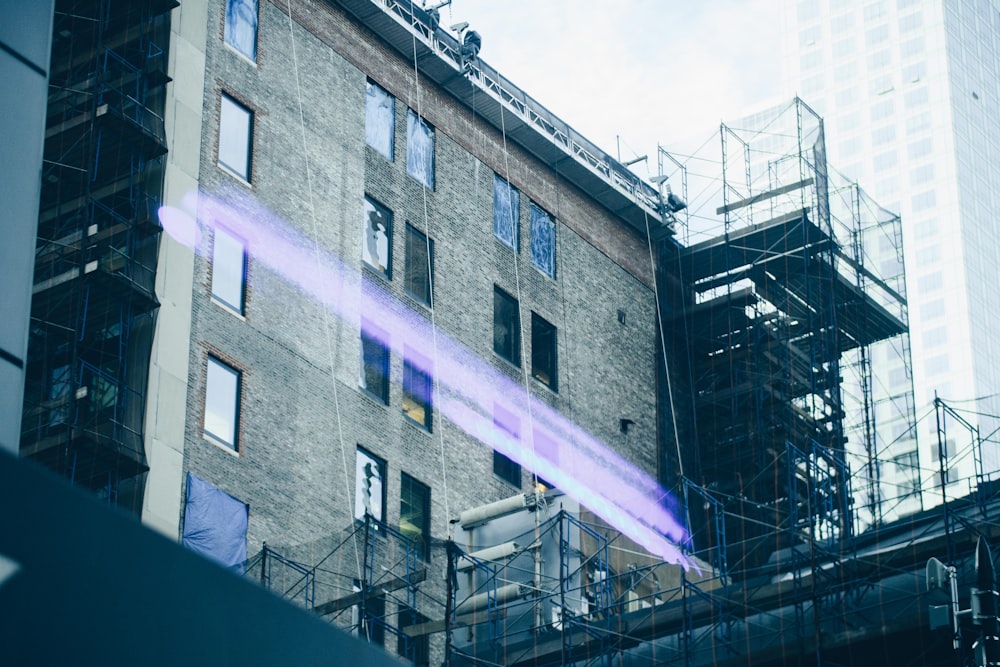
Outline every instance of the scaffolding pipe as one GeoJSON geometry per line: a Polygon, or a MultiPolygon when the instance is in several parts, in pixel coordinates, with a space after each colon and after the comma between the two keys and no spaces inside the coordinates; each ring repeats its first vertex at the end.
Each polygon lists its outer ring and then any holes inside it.
{"type": "Polygon", "coordinates": [[[465,530],[485,524],[494,519],[511,514],[526,508],[532,510],[536,507],[536,500],[534,495],[521,494],[495,502],[464,511],[460,515],[459,520],[461,525],[465,530]]]}
{"type": "Polygon", "coordinates": [[[508,584],[497,588],[495,592],[485,592],[471,596],[457,606],[456,613],[460,615],[480,611],[491,604],[491,599],[495,601],[495,605],[502,605],[525,597],[530,593],[530,589],[522,584],[508,584]]]}
{"type": "Polygon", "coordinates": [[[457,567],[459,571],[466,571],[474,568],[477,562],[493,562],[503,560],[515,554],[520,548],[516,542],[511,541],[502,544],[487,548],[465,555],[459,557],[457,567]]]}

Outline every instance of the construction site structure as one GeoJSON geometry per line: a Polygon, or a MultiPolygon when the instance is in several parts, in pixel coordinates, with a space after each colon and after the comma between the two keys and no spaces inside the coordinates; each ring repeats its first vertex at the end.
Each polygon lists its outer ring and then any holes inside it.
{"type": "Polygon", "coordinates": [[[162,159],[166,151],[163,120],[170,11],[177,3],[170,0],[58,0],[55,11],[28,355],[20,452],[131,512],[140,513],[147,464],[142,441],[146,386],[157,301],[153,288],[160,228],[156,216],[162,185],[162,159]]]}
{"type": "MultiPolygon", "coordinates": [[[[687,207],[680,214],[680,238],[663,243],[660,266],[669,376],[672,387],[672,420],[663,430],[679,439],[680,446],[664,447],[682,488],[695,488],[723,513],[729,562],[738,569],[764,565],[774,552],[810,545],[838,545],[891,512],[898,517],[900,502],[915,497],[919,509],[918,462],[906,460],[907,486],[887,489],[879,471],[901,449],[916,452],[902,251],[898,217],[876,206],[857,185],[839,177],[826,163],[822,120],[800,99],[741,122],[720,127],[718,152],[711,141],[698,155],[679,156],[660,149],[659,171],[676,184],[687,207]],[[887,383],[888,370],[902,369],[901,382],[887,383]]],[[[715,519],[699,516],[690,502],[692,528],[710,526],[715,519]]]]}

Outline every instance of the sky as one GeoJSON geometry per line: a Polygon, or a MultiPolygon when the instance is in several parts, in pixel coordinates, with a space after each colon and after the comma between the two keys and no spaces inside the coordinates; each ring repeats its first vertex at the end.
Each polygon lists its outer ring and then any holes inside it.
{"type": "MultiPolygon", "coordinates": [[[[530,0],[456,0],[441,9],[441,26],[447,27],[466,20],[482,37],[481,58],[606,152],[618,155],[619,136],[622,162],[646,154],[650,160],[632,167],[641,176],[656,173],[656,148],[659,143],[669,150],[692,150],[717,133],[719,123],[783,101],[791,96],[782,93],[780,38],[783,2],[776,0],[530,0]]],[[[427,0],[430,7],[440,0],[427,0]]]]}

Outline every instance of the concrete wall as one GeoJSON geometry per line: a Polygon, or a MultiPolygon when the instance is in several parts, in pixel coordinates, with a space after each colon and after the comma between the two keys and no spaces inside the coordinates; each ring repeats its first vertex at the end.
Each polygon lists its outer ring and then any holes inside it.
{"type": "MultiPolygon", "coordinates": [[[[149,465],[142,519],[146,525],[172,538],[179,535],[186,406],[191,330],[191,285],[194,263],[193,252],[168,234],[162,234],[155,292],[160,303],[150,367],[146,423],[146,454],[149,465]]],[[[172,13],[168,73],[172,80],[168,85],[165,121],[168,144],[163,203],[195,216],[200,168],[201,134],[205,65],[207,0],[186,0],[172,13]]]]}
{"type": "Polygon", "coordinates": [[[5,286],[0,300],[0,411],[0,448],[16,454],[19,446],[22,404],[37,226],[54,0],[22,3],[11,0],[1,0],[0,5],[0,117],[5,121],[0,136],[0,201],[4,202],[4,240],[0,247],[0,272],[5,286]]]}

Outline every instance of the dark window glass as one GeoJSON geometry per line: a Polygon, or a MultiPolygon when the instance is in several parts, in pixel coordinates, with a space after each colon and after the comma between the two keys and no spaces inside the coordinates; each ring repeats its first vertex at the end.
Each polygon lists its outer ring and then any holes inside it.
{"type": "Polygon", "coordinates": [[[530,207],[530,251],[532,264],[550,277],[555,277],[555,255],[556,251],[555,238],[555,224],[546,212],[532,203],[530,207]]]}
{"type": "Polygon", "coordinates": [[[413,421],[431,431],[431,414],[432,385],[428,360],[407,347],[404,352],[403,402],[402,406],[404,414],[413,421]]]}
{"type": "MultiPolygon", "coordinates": [[[[363,613],[359,623],[359,635],[368,643],[384,647],[386,622],[385,615],[385,596],[372,594],[364,600],[363,613]]],[[[356,592],[361,592],[361,586],[356,579],[354,588],[356,592]]]]}
{"type": "Polygon", "coordinates": [[[493,455],[493,470],[495,474],[508,483],[518,488],[521,486],[521,466],[500,450],[504,450],[513,454],[513,449],[520,447],[520,420],[517,415],[495,403],[493,421],[497,431],[497,443],[493,455]]]}
{"type": "Polygon", "coordinates": [[[434,129],[417,116],[412,110],[408,110],[407,119],[407,170],[410,175],[433,191],[435,184],[434,137],[434,129]]]}
{"type": "Polygon", "coordinates": [[[519,191],[498,175],[494,173],[494,193],[493,228],[495,236],[505,244],[516,251],[518,249],[519,191]]]}
{"type": "Polygon", "coordinates": [[[362,258],[365,264],[388,280],[391,279],[391,260],[392,214],[388,209],[366,196],[364,200],[364,215],[362,235],[362,258]]]}
{"type": "Polygon", "coordinates": [[[403,633],[398,637],[397,646],[397,653],[405,659],[411,662],[417,667],[429,667],[429,635],[425,634],[411,638],[405,634],[406,628],[427,622],[429,619],[413,609],[401,604],[398,619],[398,626],[403,633]]]}
{"type": "Polygon", "coordinates": [[[406,259],[405,288],[415,299],[428,306],[432,305],[433,248],[433,241],[420,231],[408,224],[406,228],[406,259]]]}
{"type": "Polygon", "coordinates": [[[494,351],[499,355],[517,366],[520,366],[520,329],[519,308],[518,301],[495,285],[494,290],[494,351]]]}
{"type": "Polygon", "coordinates": [[[532,316],[532,331],[531,335],[532,347],[531,357],[533,377],[553,390],[557,390],[557,328],[533,311],[532,316]]]}
{"type": "Polygon", "coordinates": [[[362,358],[360,380],[361,388],[388,405],[389,373],[389,363],[388,334],[362,317],[361,328],[361,338],[362,358]]]}
{"type": "Polygon", "coordinates": [[[373,82],[368,80],[366,90],[366,107],[365,127],[366,143],[391,161],[394,157],[394,97],[373,82]]]}
{"type": "Polygon", "coordinates": [[[366,512],[379,521],[384,521],[385,495],[385,484],[387,464],[384,460],[358,446],[356,453],[356,491],[354,515],[356,519],[364,520],[366,512]]]}
{"type": "Polygon", "coordinates": [[[413,542],[418,552],[425,559],[429,557],[430,530],[430,488],[403,472],[401,474],[400,531],[413,542]]]}

